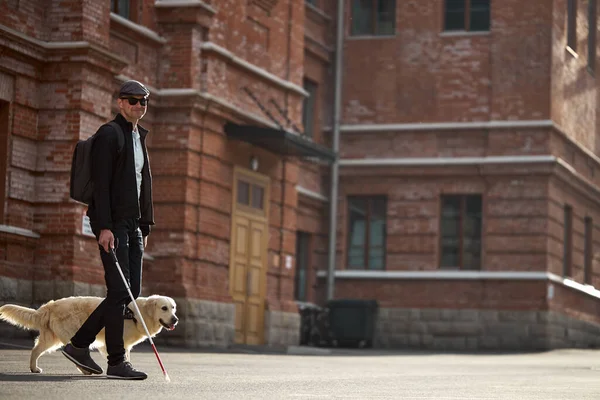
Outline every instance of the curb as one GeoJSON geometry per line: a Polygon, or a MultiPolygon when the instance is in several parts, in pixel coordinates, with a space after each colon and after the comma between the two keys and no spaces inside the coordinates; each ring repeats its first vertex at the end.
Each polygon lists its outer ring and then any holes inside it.
{"type": "Polygon", "coordinates": [[[329,355],[333,354],[333,350],[325,348],[312,347],[308,346],[287,346],[287,354],[292,355],[329,355]]]}

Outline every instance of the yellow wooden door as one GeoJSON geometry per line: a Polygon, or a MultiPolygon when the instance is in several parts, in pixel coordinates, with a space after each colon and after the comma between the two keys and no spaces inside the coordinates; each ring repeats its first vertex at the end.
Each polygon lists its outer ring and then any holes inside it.
{"type": "Polygon", "coordinates": [[[268,178],[240,169],[236,169],[234,175],[234,203],[232,221],[232,226],[230,274],[230,290],[236,309],[235,326],[236,330],[235,339],[236,343],[257,344],[262,344],[264,339],[264,314],[266,290],[267,253],[268,239],[268,222],[267,218],[268,198],[268,178]]]}
{"type": "Polygon", "coordinates": [[[245,308],[246,304],[248,260],[250,240],[249,241],[250,221],[240,216],[234,215],[233,220],[232,243],[233,253],[230,264],[230,288],[235,307],[235,339],[236,343],[245,343],[245,308]]]}

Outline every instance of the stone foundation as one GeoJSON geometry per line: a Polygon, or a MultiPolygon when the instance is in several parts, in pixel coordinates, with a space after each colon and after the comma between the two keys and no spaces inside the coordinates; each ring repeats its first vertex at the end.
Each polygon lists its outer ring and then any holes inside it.
{"type": "MultiPolygon", "coordinates": [[[[234,342],[235,329],[234,312],[234,304],[221,303],[201,300],[176,298],[178,316],[181,320],[175,330],[171,332],[164,330],[153,340],[156,342],[188,347],[211,346],[225,347],[234,342]]],[[[8,303],[21,305],[36,308],[49,300],[72,296],[92,296],[105,297],[106,290],[104,285],[92,285],[78,282],[60,281],[31,281],[0,277],[0,305],[8,303]]],[[[17,328],[4,322],[0,322],[0,338],[30,338],[32,333],[17,328]]],[[[144,296],[148,295],[145,290],[141,290],[144,296]]]]}
{"type": "Polygon", "coordinates": [[[92,296],[105,297],[106,293],[105,285],[96,285],[78,282],[54,280],[55,281],[35,281],[16,279],[0,276],[0,303],[13,303],[36,308],[48,301],[71,296],[92,296]]]}
{"type": "MultiPolygon", "coordinates": [[[[188,347],[227,347],[235,343],[235,308],[234,304],[194,299],[175,298],[178,310],[177,314],[180,319],[179,323],[174,331],[163,331],[153,340],[157,343],[169,345],[188,347]]],[[[106,292],[105,285],[92,285],[78,282],[60,281],[31,281],[0,277],[0,304],[11,303],[36,308],[49,300],[72,296],[93,296],[104,297],[106,292]]],[[[273,311],[265,311],[265,344],[275,346],[298,345],[300,340],[300,315],[296,313],[273,311]]],[[[3,322],[0,325],[0,338],[29,338],[32,334],[3,322]]],[[[143,295],[149,295],[143,290],[143,295]]]]}
{"type": "Polygon", "coordinates": [[[278,346],[299,345],[300,339],[300,315],[297,313],[293,313],[277,311],[265,311],[265,344],[272,346],[278,346]]]}
{"type": "Polygon", "coordinates": [[[235,308],[234,304],[194,299],[175,298],[177,306],[177,314],[179,318],[179,323],[174,331],[168,331],[164,330],[153,340],[157,343],[187,347],[226,347],[233,343],[235,338],[235,308]]]}
{"type": "MultiPolygon", "coordinates": [[[[67,281],[34,281],[10,278],[0,276],[0,305],[7,303],[21,305],[26,307],[37,308],[50,300],[72,296],[92,296],[105,297],[106,289],[104,285],[93,285],[84,283],[67,281]]],[[[0,338],[31,338],[37,336],[37,332],[17,328],[5,322],[0,322],[0,338]]]]}
{"type": "Polygon", "coordinates": [[[425,309],[388,309],[384,308],[379,310],[375,335],[375,347],[386,348],[404,348],[463,351],[488,350],[541,350],[561,348],[593,348],[600,347],[600,325],[574,319],[563,314],[551,311],[509,311],[475,310],[425,309]]]}

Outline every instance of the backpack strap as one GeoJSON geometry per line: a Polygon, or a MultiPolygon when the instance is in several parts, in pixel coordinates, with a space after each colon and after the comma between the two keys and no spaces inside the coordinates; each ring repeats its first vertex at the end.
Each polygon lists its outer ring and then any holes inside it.
{"type": "Polygon", "coordinates": [[[124,147],[124,142],[125,140],[124,133],[120,125],[114,121],[110,121],[109,123],[108,121],[108,125],[112,126],[117,132],[118,150],[119,155],[122,151],[124,147]]]}

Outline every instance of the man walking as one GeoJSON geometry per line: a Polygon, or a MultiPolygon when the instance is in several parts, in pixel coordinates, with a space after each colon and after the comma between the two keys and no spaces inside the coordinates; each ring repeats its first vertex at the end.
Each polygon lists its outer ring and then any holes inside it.
{"type": "Polygon", "coordinates": [[[115,379],[146,379],[148,375],[135,369],[125,357],[123,334],[126,306],[131,300],[110,253],[117,243],[116,254],[124,275],[128,279],[133,296],[137,298],[141,291],[142,269],[142,259],[151,225],[154,225],[151,175],[145,140],[148,131],[137,124],[147,111],[149,92],[143,84],[131,79],[121,86],[117,101],[120,111],[114,119],[122,132],[107,124],[99,129],[92,148],[92,168],[91,175],[94,185],[94,197],[87,210],[92,230],[98,240],[101,259],[104,267],[107,295],[61,352],[81,369],[94,374],[102,374],[103,370],[90,356],[89,346],[93,343],[97,334],[104,328],[108,355],[107,377],[115,379]],[[119,139],[118,135],[124,135],[124,141],[119,139]],[[118,143],[124,143],[122,150],[118,143]]]}

